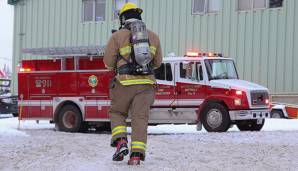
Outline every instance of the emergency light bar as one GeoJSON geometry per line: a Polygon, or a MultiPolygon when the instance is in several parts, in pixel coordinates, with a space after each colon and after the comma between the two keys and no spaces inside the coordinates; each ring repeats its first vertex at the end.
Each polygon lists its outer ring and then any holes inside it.
{"type": "Polygon", "coordinates": [[[199,52],[187,52],[186,56],[191,57],[195,57],[199,56],[199,52]]]}
{"type": "Polygon", "coordinates": [[[205,53],[201,53],[192,51],[188,51],[186,54],[187,57],[200,57],[204,56],[213,57],[222,57],[224,56],[220,53],[211,53],[213,52],[205,53]]]}

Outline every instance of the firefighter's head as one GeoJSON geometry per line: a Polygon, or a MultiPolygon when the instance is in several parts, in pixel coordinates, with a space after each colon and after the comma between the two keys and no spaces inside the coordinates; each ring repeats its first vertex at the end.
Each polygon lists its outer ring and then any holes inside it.
{"type": "Polygon", "coordinates": [[[143,11],[140,7],[139,9],[136,4],[129,2],[127,4],[126,2],[120,10],[119,14],[120,24],[123,25],[124,25],[126,20],[131,19],[135,19],[142,20],[141,15],[143,11]]]}

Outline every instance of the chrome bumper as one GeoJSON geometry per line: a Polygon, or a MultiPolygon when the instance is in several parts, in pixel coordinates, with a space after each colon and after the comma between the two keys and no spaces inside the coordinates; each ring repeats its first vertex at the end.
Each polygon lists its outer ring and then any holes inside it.
{"type": "Polygon", "coordinates": [[[244,120],[257,119],[261,119],[270,118],[270,113],[269,109],[264,109],[260,110],[237,110],[229,111],[230,118],[232,121],[237,120],[244,120]]]}

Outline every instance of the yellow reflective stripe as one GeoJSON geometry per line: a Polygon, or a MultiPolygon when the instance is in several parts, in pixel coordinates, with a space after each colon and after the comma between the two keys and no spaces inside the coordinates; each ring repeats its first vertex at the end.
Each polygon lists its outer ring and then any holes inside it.
{"type": "Polygon", "coordinates": [[[114,128],[113,128],[112,132],[112,136],[114,136],[121,133],[126,133],[127,131],[126,132],[126,127],[124,126],[118,126],[114,128]]]}
{"type": "Polygon", "coordinates": [[[146,84],[153,84],[155,83],[149,82],[128,82],[130,83],[124,82],[120,82],[121,84],[125,86],[128,85],[133,85],[146,84]]]}
{"type": "Polygon", "coordinates": [[[124,56],[131,53],[131,46],[129,45],[124,47],[123,47],[119,49],[119,52],[121,56],[124,56]]]}
{"type": "Polygon", "coordinates": [[[142,142],[135,141],[131,143],[131,148],[134,149],[139,149],[146,150],[146,144],[142,142]]]}
{"type": "Polygon", "coordinates": [[[126,130],[126,126],[118,126],[114,128],[113,127],[112,133],[117,131],[120,130],[126,130]]]}
{"type": "Polygon", "coordinates": [[[154,55],[156,55],[157,48],[154,46],[150,46],[150,52],[154,55]]]}
{"type": "Polygon", "coordinates": [[[112,137],[118,134],[122,133],[126,133],[126,131],[124,130],[119,130],[119,131],[112,133],[112,137]]]}
{"type": "Polygon", "coordinates": [[[130,148],[135,149],[140,149],[145,151],[147,149],[145,147],[138,145],[134,145],[130,148]]]}
{"type": "Polygon", "coordinates": [[[132,143],[133,145],[137,144],[145,146],[147,145],[143,142],[137,141],[133,141],[132,143]]]}
{"type": "MultiPolygon", "coordinates": [[[[131,53],[131,51],[132,47],[129,45],[124,47],[123,47],[119,49],[119,52],[121,56],[124,56],[131,53]]],[[[157,49],[155,46],[150,46],[149,48],[151,53],[154,55],[156,55],[157,49]]]]}
{"type": "Polygon", "coordinates": [[[149,79],[137,79],[133,80],[123,80],[119,82],[123,85],[127,85],[142,84],[154,84],[155,82],[149,79]]]}

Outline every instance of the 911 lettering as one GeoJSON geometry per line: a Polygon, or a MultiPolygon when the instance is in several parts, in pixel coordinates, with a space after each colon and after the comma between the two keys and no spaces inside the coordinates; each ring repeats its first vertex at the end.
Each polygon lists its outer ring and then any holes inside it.
{"type": "Polygon", "coordinates": [[[52,86],[52,80],[35,80],[35,87],[38,88],[51,88],[52,86]]]}

